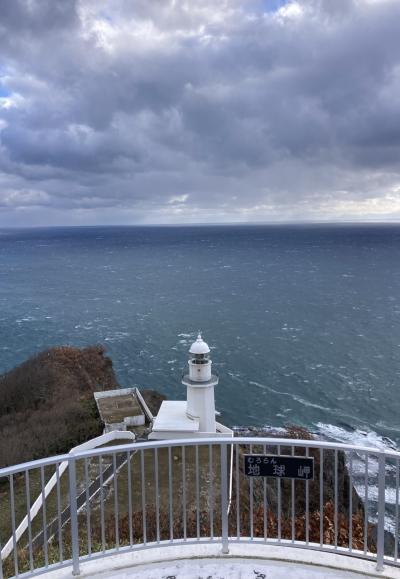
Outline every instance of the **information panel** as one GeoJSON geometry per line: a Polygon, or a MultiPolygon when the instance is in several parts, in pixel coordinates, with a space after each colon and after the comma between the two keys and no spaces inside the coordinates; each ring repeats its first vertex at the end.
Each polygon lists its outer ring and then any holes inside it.
{"type": "Polygon", "coordinates": [[[246,476],[255,477],[265,477],[286,478],[304,480],[312,480],[314,477],[314,458],[307,457],[268,455],[252,454],[248,454],[244,456],[244,471],[246,476]]]}

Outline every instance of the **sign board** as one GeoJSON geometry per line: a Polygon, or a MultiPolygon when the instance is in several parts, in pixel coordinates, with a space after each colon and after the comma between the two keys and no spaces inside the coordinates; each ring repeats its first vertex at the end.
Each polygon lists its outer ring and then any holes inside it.
{"type": "Polygon", "coordinates": [[[253,477],[265,477],[286,478],[302,480],[312,480],[314,477],[314,459],[309,457],[269,455],[252,454],[244,455],[244,472],[246,476],[253,477]]]}

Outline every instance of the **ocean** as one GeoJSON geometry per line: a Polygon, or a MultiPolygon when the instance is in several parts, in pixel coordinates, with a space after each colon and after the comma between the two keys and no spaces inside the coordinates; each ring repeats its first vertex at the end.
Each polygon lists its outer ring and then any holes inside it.
{"type": "Polygon", "coordinates": [[[216,390],[216,403],[223,422],[231,426],[302,425],[328,438],[383,447],[400,447],[400,225],[286,225],[154,227],[91,227],[0,230],[0,372],[5,372],[39,351],[53,346],[67,344],[81,347],[98,343],[106,345],[121,385],[157,389],[172,399],[185,399],[185,389],[180,382],[190,345],[200,329],[212,350],[213,363],[221,378],[216,390]]]}

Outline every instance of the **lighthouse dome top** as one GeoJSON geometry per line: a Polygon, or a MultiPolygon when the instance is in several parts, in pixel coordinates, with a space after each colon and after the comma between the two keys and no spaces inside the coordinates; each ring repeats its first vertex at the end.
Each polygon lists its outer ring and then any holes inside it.
{"type": "Polygon", "coordinates": [[[211,351],[208,345],[202,338],[201,334],[199,333],[197,338],[195,342],[191,345],[191,347],[189,351],[190,354],[207,354],[211,351]]]}

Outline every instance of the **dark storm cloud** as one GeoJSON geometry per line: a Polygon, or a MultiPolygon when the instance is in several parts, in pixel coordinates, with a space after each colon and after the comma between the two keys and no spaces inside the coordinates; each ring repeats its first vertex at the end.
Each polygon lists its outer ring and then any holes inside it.
{"type": "Polygon", "coordinates": [[[235,0],[186,2],[161,0],[113,1],[0,0],[0,224],[128,222],[154,222],[243,220],[367,218],[400,218],[400,38],[398,32],[400,3],[396,0],[323,0],[239,2],[235,0]]]}

